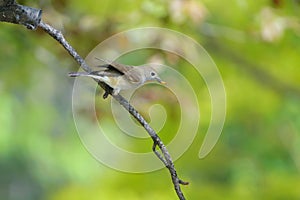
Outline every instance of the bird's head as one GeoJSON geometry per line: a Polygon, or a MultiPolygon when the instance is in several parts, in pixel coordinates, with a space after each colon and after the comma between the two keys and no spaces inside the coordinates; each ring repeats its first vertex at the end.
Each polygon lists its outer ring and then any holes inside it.
{"type": "Polygon", "coordinates": [[[167,82],[162,81],[155,69],[154,69],[151,67],[145,67],[144,70],[145,75],[146,79],[146,81],[156,81],[162,84],[164,84],[167,82]]]}

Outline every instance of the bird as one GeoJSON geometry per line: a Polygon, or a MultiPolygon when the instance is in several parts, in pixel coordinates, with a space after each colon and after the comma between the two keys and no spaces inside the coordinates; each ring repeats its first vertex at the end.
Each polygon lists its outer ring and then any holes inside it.
{"type": "Polygon", "coordinates": [[[113,95],[117,95],[122,90],[134,89],[148,82],[154,82],[156,81],[164,85],[167,82],[162,81],[155,69],[153,67],[145,65],[141,66],[125,65],[120,63],[108,61],[102,59],[98,59],[107,62],[107,64],[99,65],[100,70],[93,71],[89,72],[70,72],[68,75],[71,77],[77,77],[81,76],[90,77],[105,83],[113,89],[113,95]]]}

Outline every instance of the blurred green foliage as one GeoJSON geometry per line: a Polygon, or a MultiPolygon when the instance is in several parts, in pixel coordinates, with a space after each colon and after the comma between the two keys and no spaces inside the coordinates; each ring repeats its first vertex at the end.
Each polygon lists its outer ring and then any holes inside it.
{"type": "MultiPolygon", "coordinates": [[[[209,0],[189,0],[183,1],[155,0],[91,1],[67,0],[61,1],[19,1],[25,5],[43,8],[43,20],[62,30],[66,37],[76,50],[83,56],[87,55],[97,44],[114,34],[131,28],[155,26],[176,30],[189,36],[204,46],[218,66],[226,88],[227,98],[227,113],[226,122],[220,139],[212,152],[202,160],[198,160],[198,153],[210,120],[210,98],[204,82],[194,75],[187,63],[166,54],[161,54],[166,63],[174,63],[182,74],[189,76],[189,80],[198,91],[199,104],[201,108],[201,121],[197,136],[188,151],[175,163],[179,176],[192,184],[182,187],[187,199],[300,199],[300,70],[299,66],[300,60],[300,2],[295,0],[269,0],[259,1],[231,0],[224,2],[209,0]]],[[[76,64],[61,46],[41,30],[31,31],[16,25],[1,23],[0,38],[0,198],[16,200],[21,199],[47,199],[51,200],[70,199],[74,200],[89,199],[177,199],[169,175],[166,169],[144,174],[129,174],[116,171],[98,163],[86,150],[77,135],[72,116],[71,100],[72,90],[72,80],[67,77],[67,72],[79,68],[76,64]]],[[[144,96],[145,104],[135,102],[138,109],[148,120],[148,104],[154,101],[163,104],[169,117],[165,127],[160,134],[166,144],[172,140],[177,128],[180,115],[177,101],[170,102],[159,93],[150,97],[144,96]]],[[[97,106],[98,117],[105,120],[105,125],[112,129],[116,126],[110,113],[109,100],[99,100],[97,106]]],[[[119,139],[116,143],[133,151],[148,152],[151,148],[151,141],[146,139],[127,143],[119,139]]],[[[144,62],[157,52],[150,51],[137,57],[134,52],[123,59],[126,64],[138,64],[144,62]]],[[[84,111],[83,116],[90,123],[94,123],[88,111],[84,111]]],[[[170,93],[167,97],[174,98],[170,93]]]]}

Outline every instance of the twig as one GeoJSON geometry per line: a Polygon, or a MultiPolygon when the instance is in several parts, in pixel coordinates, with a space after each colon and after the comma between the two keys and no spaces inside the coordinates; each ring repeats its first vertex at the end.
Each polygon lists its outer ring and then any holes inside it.
{"type": "Polygon", "coordinates": [[[180,200],[184,200],[185,198],[181,190],[180,185],[180,184],[184,185],[188,185],[189,183],[182,180],[178,178],[174,164],[170,155],[164,144],[156,133],[145,120],[133,107],[129,102],[120,95],[112,95],[131,115],[135,117],[138,121],[145,129],[151,137],[154,143],[152,149],[157,156],[165,165],[168,169],[171,175],[173,184],[176,192],[180,200]],[[162,153],[162,155],[158,152],[156,151],[156,147],[157,145],[160,149],[162,153]]]}
{"type": "MultiPolygon", "coordinates": [[[[156,133],[149,125],[145,120],[134,108],[125,98],[118,94],[113,96],[111,88],[101,81],[97,83],[105,90],[104,99],[109,94],[125,108],[131,115],[135,117],[138,121],[145,129],[151,137],[154,143],[152,148],[154,152],[157,156],[165,165],[168,169],[171,175],[173,184],[176,192],[180,200],[184,200],[185,198],[180,188],[180,184],[185,185],[189,183],[183,181],[178,178],[174,164],[170,155],[164,144],[156,133]],[[162,155],[156,151],[156,145],[161,149],[162,155]]],[[[79,55],[65,39],[61,32],[55,29],[49,25],[41,21],[39,25],[42,29],[46,32],[61,44],[68,52],[78,63],[85,71],[89,72],[92,70],[79,55]]]]}
{"type": "MultiPolygon", "coordinates": [[[[101,82],[97,82],[105,91],[104,97],[107,97],[107,93],[108,94],[112,95],[114,99],[120,103],[132,116],[134,116],[150,135],[154,143],[152,148],[154,152],[157,156],[165,165],[168,169],[171,175],[174,186],[177,194],[180,200],[184,200],[185,198],[180,188],[180,184],[186,185],[189,183],[183,181],[178,178],[175,168],[174,164],[170,155],[164,144],[156,133],[149,125],[145,120],[134,108],[125,98],[120,95],[113,95],[110,88],[105,84],[101,82]],[[161,149],[162,155],[156,151],[156,145],[161,149]]],[[[85,71],[89,72],[92,70],[85,62],[65,39],[60,31],[55,29],[49,25],[44,23],[41,21],[39,25],[42,29],[46,32],[61,44],[78,63],[85,71]]]]}
{"type": "MultiPolygon", "coordinates": [[[[35,29],[38,27],[42,28],[42,29],[61,44],[67,51],[85,71],[90,72],[92,71],[90,67],[86,64],[84,60],[66,40],[61,32],[55,29],[49,25],[41,21],[41,16],[42,10],[28,7],[17,4],[14,0],[0,0],[0,21],[12,23],[25,25],[29,29],[35,29]]],[[[104,89],[105,93],[102,98],[107,98],[109,94],[117,101],[133,116],[134,116],[150,135],[154,143],[152,149],[157,157],[161,160],[168,169],[171,175],[173,184],[176,192],[180,200],[184,200],[185,198],[180,188],[180,184],[185,185],[189,183],[183,181],[178,178],[173,161],[168,151],[163,143],[157,134],[149,125],[145,120],[134,108],[125,98],[120,95],[113,95],[112,90],[109,86],[102,82],[97,83],[104,89]],[[161,155],[156,149],[157,145],[162,153],[161,155]]]]}

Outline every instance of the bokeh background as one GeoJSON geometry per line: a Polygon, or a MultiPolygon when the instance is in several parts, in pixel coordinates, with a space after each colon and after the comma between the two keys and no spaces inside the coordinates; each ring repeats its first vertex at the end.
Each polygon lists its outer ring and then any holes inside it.
{"type": "MultiPolygon", "coordinates": [[[[193,143],[183,156],[174,163],[181,178],[190,182],[189,186],[182,187],[187,199],[300,199],[300,65],[300,2],[296,0],[264,0],[260,1],[232,0],[224,2],[213,0],[145,0],[99,1],[59,0],[24,1],[18,3],[43,9],[43,20],[61,30],[74,48],[84,57],[99,43],[114,34],[132,28],[151,26],[167,28],[181,32],[191,37],[205,48],[219,68],[226,88],[227,98],[227,117],[222,134],[217,144],[211,153],[203,159],[198,159],[198,153],[210,120],[210,98],[203,80],[197,76],[193,76],[194,72],[187,62],[171,54],[154,51],[137,52],[124,57],[122,62],[129,64],[141,64],[154,57],[175,68],[190,79],[197,93],[201,109],[201,120],[197,135],[193,143]]],[[[67,72],[79,69],[77,64],[60,45],[41,30],[31,31],[21,26],[0,22],[0,194],[0,199],[16,200],[23,199],[71,200],[92,199],[177,199],[167,169],[144,174],[133,174],[120,172],[109,168],[100,163],[90,155],[80,141],[73,121],[71,100],[73,80],[67,77],[67,72]]],[[[148,109],[150,104],[157,101],[163,105],[169,118],[163,130],[159,133],[166,145],[172,139],[180,118],[178,103],[172,94],[166,94],[157,86],[149,86],[149,91],[142,88],[132,101],[146,118],[149,119],[148,109]]],[[[104,119],[106,127],[114,129],[116,125],[110,111],[110,98],[104,101],[100,97],[100,89],[97,107],[98,118],[104,119]]],[[[131,150],[145,152],[151,149],[151,140],[127,143],[117,139],[117,144],[125,146],[131,150]]],[[[90,111],[82,109],[82,117],[88,125],[97,123],[97,119],[90,115],[90,111]]]]}

